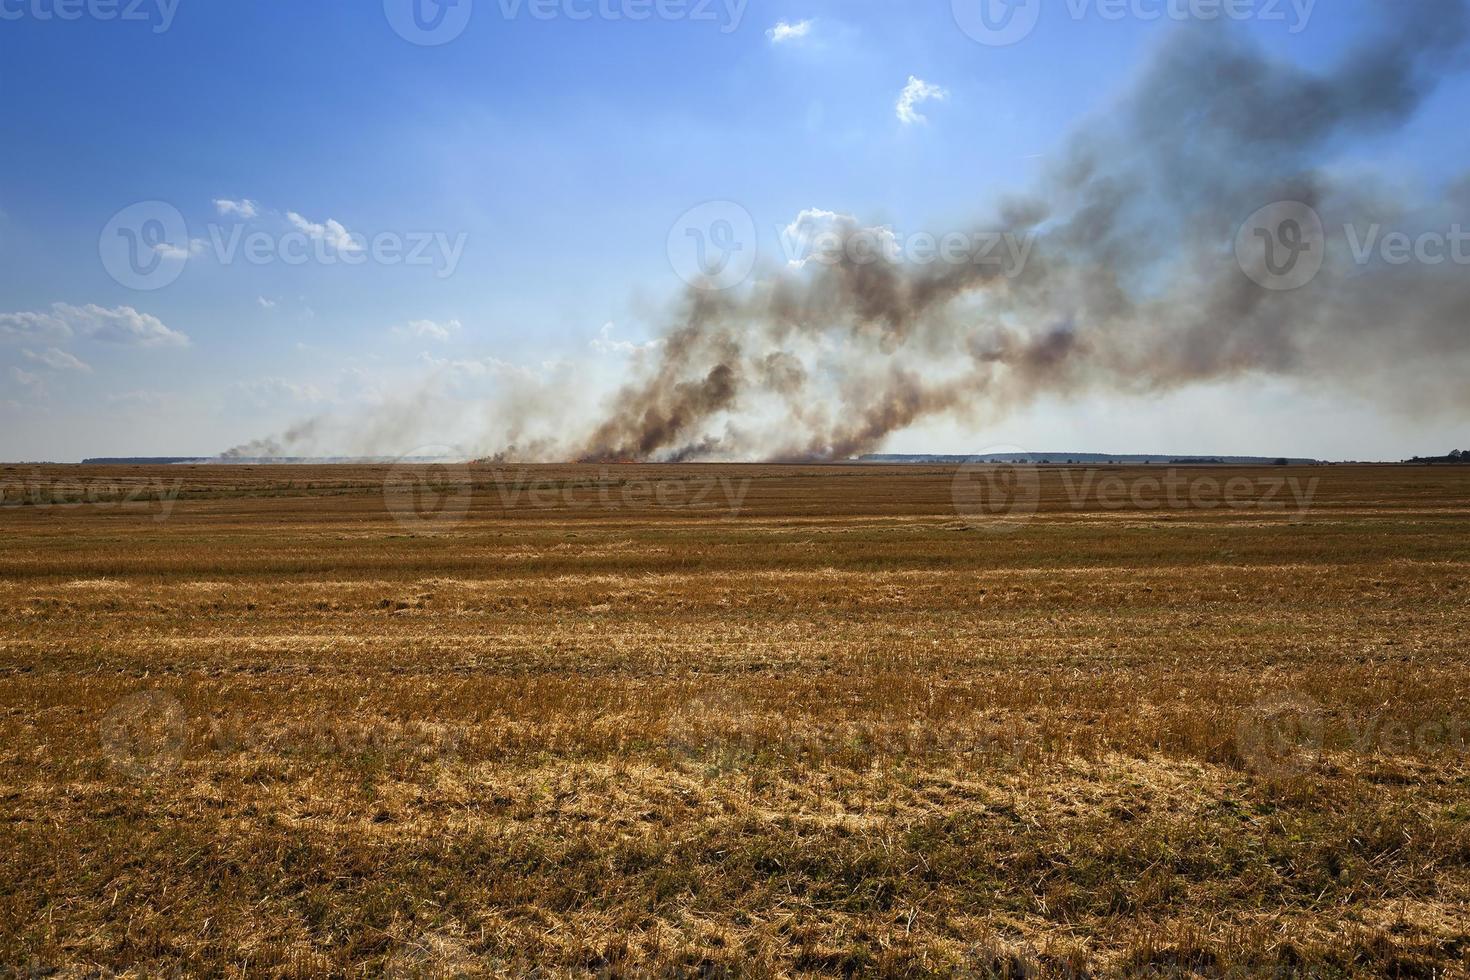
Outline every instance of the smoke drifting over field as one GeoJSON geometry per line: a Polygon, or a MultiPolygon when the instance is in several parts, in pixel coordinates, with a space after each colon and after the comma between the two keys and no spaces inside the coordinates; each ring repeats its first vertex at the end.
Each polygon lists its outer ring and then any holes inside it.
{"type": "MultiPolygon", "coordinates": [[[[892,262],[865,247],[889,234],[842,215],[809,211],[792,229],[793,240],[810,245],[821,231],[829,245],[728,292],[688,290],[662,343],[612,399],[586,436],[526,447],[492,409],[485,454],[588,460],[725,458],[784,459],[842,458],[877,448],[887,436],[937,414],[982,424],[1036,397],[1105,391],[1144,394],[1254,373],[1297,376],[1310,382],[1362,388],[1375,401],[1415,410],[1441,410],[1470,404],[1464,369],[1470,348],[1470,269],[1463,265],[1352,260],[1344,228],[1427,229],[1459,222],[1453,187],[1427,201],[1408,201],[1373,178],[1335,173],[1330,166],[1355,139],[1392,132],[1411,119],[1442,74],[1460,67],[1467,34],[1466,8],[1460,0],[1426,0],[1385,9],[1383,29],[1329,70],[1316,74],[1268,58],[1221,24],[1196,25],[1178,32],[1155,56],[1128,97],[1068,140],[1063,158],[1034,193],[1012,199],[991,219],[933,232],[964,232],[972,243],[1005,244],[962,261],[892,262]],[[1256,210],[1278,201],[1297,201],[1320,213],[1327,237],[1326,264],[1310,283],[1290,291],[1268,290],[1245,273],[1233,247],[1238,229],[1256,210]],[[1008,251],[1023,262],[993,261],[1008,251]]],[[[556,393],[520,389],[517,411],[555,411],[556,393]]]]}

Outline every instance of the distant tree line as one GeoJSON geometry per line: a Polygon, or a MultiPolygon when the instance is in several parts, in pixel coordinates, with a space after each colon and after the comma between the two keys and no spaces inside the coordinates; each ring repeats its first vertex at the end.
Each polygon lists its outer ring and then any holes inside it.
{"type": "Polygon", "coordinates": [[[1455,450],[1444,456],[1438,457],[1415,457],[1409,462],[1428,464],[1446,463],[1455,464],[1470,464],[1470,450],[1455,450]]]}

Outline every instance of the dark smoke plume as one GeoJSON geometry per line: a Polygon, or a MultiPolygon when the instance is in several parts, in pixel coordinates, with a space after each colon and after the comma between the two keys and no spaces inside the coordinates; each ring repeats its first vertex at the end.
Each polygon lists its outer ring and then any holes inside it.
{"type": "MultiPolygon", "coordinates": [[[[1449,228],[1470,204],[1470,175],[1429,201],[1411,201],[1372,178],[1343,176],[1332,164],[1362,139],[1395,132],[1411,119],[1442,76],[1461,67],[1468,30],[1464,0],[1414,0],[1381,7],[1384,24],[1333,68],[1315,73],[1268,58],[1223,22],[1182,27],[1160,48],[1128,96],[1070,138],[1058,163],[1033,193],[1008,200],[991,220],[936,231],[970,233],[975,253],[963,261],[898,262],[874,252],[891,233],[827,211],[802,214],[792,232],[808,246],[825,231],[827,246],[809,249],[795,266],[766,271],[749,286],[721,293],[692,289],[680,299],[673,326],[593,425],[555,441],[533,436],[535,415],[558,421],[565,389],[523,387],[492,410],[494,434],[480,454],[508,460],[840,459],[878,448],[887,436],[936,415],[982,425],[1039,396],[1077,396],[1100,391],[1148,395],[1195,383],[1269,374],[1359,390],[1378,404],[1440,412],[1470,405],[1465,369],[1470,346],[1470,267],[1352,261],[1344,227],[1449,228]],[[1327,233],[1325,265],[1312,281],[1288,292],[1265,289],[1247,274],[1234,249],[1237,231],[1258,209],[1285,200],[1315,208],[1327,233]]],[[[383,437],[401,432],[418,399],[409,397],[392,418],[357,427],[383,437]]]]}
{"type": "Polygon", "coordinates": [[[1387,28],[1321,75],[1272,61],[1217,24],[1183,29],[1159,52],[1130,97],[1106,118],[1072,137],[1064,159],[1037,194],[1010,202],[972,241],[1030,241],[1028,259],[1011,269],[979,261],[912,263],[870,258],[883,233],[842,216],[823,215],[836,247],[798,269],[779,270],[740,295],[689,292],[677,326],[647,376],[621,390],[579,454],[589,460],[710,457],[843,458],[876,448],[890,434],[941,412],[977,421],[1041,394],[1077,394],[1094,389],[1146,393],[1253,373],[1285,374],[1371,387],[1372,396],[1415,407],[1466,403],[1463,366],[1470,347],[1470,271],[1462,266],[1357,266],[1345,261],[1342,227],[1403,219],[1409,211],[1364,182],[1344,182],[1326,164],[1349,140],[1401,127],[1460,56],[1468,29],[1461,0],[1431,0],[1389,7],[1387,28]],[[1298,201],[1319,211],[1328,234],[1329,261],[1312,283],[1288,293],[1264,289],[1244,273],[1232,248],[1238,228],[1257,209],[1277,201],[1298,201]],[[742,425],[763,404],[778,421],[772,433],[753,434],[742,425]]]}

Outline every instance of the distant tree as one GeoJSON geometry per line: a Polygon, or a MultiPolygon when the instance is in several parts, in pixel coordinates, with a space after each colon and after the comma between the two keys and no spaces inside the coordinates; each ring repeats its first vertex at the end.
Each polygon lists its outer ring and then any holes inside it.
{"type": "Polygon", "coordinates": [[[1281,466],[1285,466],[1289,465],[1289,461],[1285,458],[1278,458],[1273,465],[1281,466]]]}

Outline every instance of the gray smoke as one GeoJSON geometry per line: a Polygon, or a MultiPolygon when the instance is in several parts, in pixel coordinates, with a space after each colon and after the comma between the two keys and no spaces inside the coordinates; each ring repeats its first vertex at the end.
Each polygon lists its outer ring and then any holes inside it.
{"type": "Polygon", "coordinates": [[[838,246],[793,268],[768,269],[748,287],[720,293],[691,289],[680,299],[662,343],[581,437],[527,440],[532,413],[555,414],[566,399],[551,385],[495,407],[488,455],[521,460],[840,459],[877,448],[890,434],[940,414],[974,424],[991,422],[1035,397],[1109,392],[1153,394],[1195,383],[1267,374],[1359,390],[1379,404],[1439,412],[1470,405],[1464,370],[1470,347],[1470,269],[1456,264],[1353,262],[1343,227],[1444,228],[1464,218],[1470,175],[1429,201],[1407,200],[1375,178],[1340,174],[1332,163],[1363,138],[1391,134],[1408,122],[1444,74],[1461,67],[1468,29],[1464,0],[1417,0],[1383,8],[1384,24],[1335,66],[1318,74],[1270,59],[1222,22],[1181,28],[1161,47],[1128,96],[1072,136],[1059,162],[1032,193],[1009,199],[992,219],[957,228],[977,243],[1003,241],[990,262],[978,249],[967,261],[917,263],[873,256],[869,247],[887,233],[845,216],[811,212],[802,219],[825,229],[838,246]],[[1292,291],[1268,291],[1244,273],[1232,246],[1244,220],[1279,200],[1299,202],[1317,210],[1328,233],[1326,265],[1310,283],[1292,291]]]}
{"type": "Polygon", "coordinates": [[[1035,194],[1009,202],[983,231],[1034,244],[1020,272],[974,261],[922,264],[868,259],[875,232],[841,216],[830,222],[843,247],[797,270],[779,270],[740,296],[691,292],[659,361],[644,377],[622,389],[578,455],[591,460],[741,456],[777,459],[842,458],[876,448],[888,435],[941,412],[980,422],[1041,394],[1079,394],[1091,390],[1149,393],[1252,373],[1291,374],[1322,382],[1368,386],[1374,398],[1416,408],[1464,405],[1470,283],[1463,265],[1356,266],[1345,259],[1341,227],[1402,220],[1413,210],[1370,184],[1332,176],[1327,162],[1351,140],[1401,127],[1460,56],[1467,34],[1466,10],[1459,0],[1394,5],[1389,25],[1327,72],[1316,74],[1272,61],[1225,28],[1198,24],[1173,36],[1120,107],[1073,137],[1062,162],[1035,194]],[[1299,201],[1321,212],[1329,236],[1329,263],[1311,284],[1290,293],[1265,290],[1242,271],[1232,248],[1238,228],[1256,210],[1276,201],[1299,201]],[[757,403],[779,404],[777,434],[754,435],[736,425],[757,403]],[[796,349],[823,351],[805,363],[796,349]]]}

